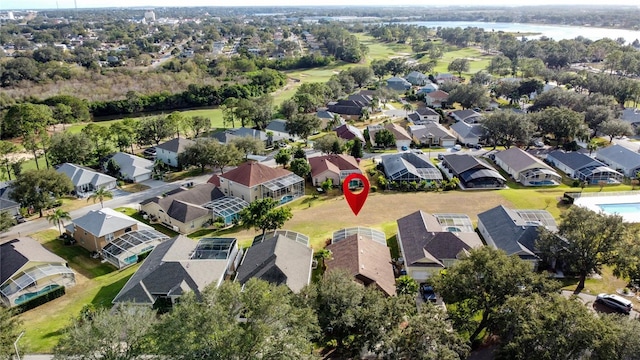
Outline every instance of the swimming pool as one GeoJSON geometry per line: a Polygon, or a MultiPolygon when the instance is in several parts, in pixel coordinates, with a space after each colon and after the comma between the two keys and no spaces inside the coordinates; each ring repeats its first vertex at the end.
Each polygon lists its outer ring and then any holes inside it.
{"type": "Polygon", "coordinates": [[[636,213],[640,214],[640,203],[621,203],[619,204],[597,204],[598,207],[604,212],[608,214],[629,214],[636,213]]]}

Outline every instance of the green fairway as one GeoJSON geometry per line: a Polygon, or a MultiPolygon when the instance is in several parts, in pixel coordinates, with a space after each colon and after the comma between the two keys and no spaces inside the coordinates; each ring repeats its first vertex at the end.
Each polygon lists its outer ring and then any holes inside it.
{"type": "Polygon", "coordinates": [[[411,56],[413,52],[410,45],[390,42],[383,42],[376,39],[369,35],[361,33],[357,33],[356,36],[360,42],[369,47],[369,53],[367,54],[366,63],[368,64],[373,60],[383,59],[387,60],[395,57],[404,56],[411,56]]]}
{"type": "MultiPolygon", "coordinates": [[[[470,76],[475,73],[486,68],[489,64],[492,57],[491,55],[485,55],[478,49],[468,47],[444,53],[443,57],[439,60],[437,65],[433,70],[434,73],[445,73],[450,72],[447,68],[452,61],[459,58],[465,58],[470,60],[470,68],[468,72],[462,74],[465,76],[470,76]]],[[[420,60],[425,62],[429,60],[428,57],[424,57],[420,60]]]]}

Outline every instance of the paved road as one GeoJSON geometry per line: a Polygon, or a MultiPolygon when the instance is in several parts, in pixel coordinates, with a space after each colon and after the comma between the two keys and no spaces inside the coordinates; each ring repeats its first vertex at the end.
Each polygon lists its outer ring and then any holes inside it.
{"type": "MultiPolygon", "coordinates": [[[[591,310],[597,313],[615,313],[615,311],[603,305],[596,303],[596,296],[591,294],[579,293],[577,298],[582,302],[591,310]]],[[[630,314],[632,318],[636,319],[640,318],[640,314],[637,310],[632,310],[630,314]]],[[[562,295],[566,297],[566,298],[570,298],[574,293],[571,291],[562,290],[562,295]]]]}
{"type": "MultiPolygon", "coordinates": [[[[149,181],[148,184],[152,188],[136,193],[125,193],[120,196],[116,195],[113,199],[104,202],[104,207],[115,208],[125,206],[137,208],[139,203],[144,200],[164,193],[177,188],[183,184],[192,181],[196,184],[203,183],[207,181],[211,174],[206,174],[195,178],[182,180],[171,183],[165,183],[157,181],[149,181]]],[[[27,235],[47,229],[55,227],[44,218],[29,221],[15,226],[0,235],[0,243],[1,243],[19,236],[27,235]]],[[[90,205],[82,208],[71,211],[70,215],[72,219],[82,216],[92,210],[96,210],[102,208],[99,202],[95,204],[89,202],[90,205]]]]}

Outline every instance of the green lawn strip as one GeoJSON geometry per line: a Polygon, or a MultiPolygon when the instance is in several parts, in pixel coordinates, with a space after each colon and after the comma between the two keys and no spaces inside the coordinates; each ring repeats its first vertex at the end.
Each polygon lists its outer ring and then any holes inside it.
{"type": "Polygon", "coordinates": [[[50,353],[62,334],[64,328],[73,317],[77,316],[85,305],[101,306],[110,307],[113,299],[138,267],[138,264],[120,271],[109,265],[90,257],[87,250],[77,245],[71,246],[65,245],[58,238],[59,233],[55,230],[46,230],[30,236],[42,243],[45,247],[66,260],[71,268],[78,273],[77,285],[67,289],[67,293],[63,296],[20,315],[25,330],[25,334],[21,344],[26,352],[33,353],[50,353]]]}
{"type": "Polygon", "coordinates": [[[119,207],[114,210],[124,213],[124,214],[152,227],[156,230],[170,237],[174,237],[180,234],[160,224],[154,223],[156,224],[152,224],[147,220],[145,220],[141,214],[135,209],[126,207],[119,207]]]}

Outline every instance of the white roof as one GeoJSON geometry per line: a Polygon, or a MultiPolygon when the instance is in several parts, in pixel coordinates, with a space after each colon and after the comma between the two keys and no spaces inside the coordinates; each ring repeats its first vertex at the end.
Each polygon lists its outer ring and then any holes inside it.
{"type": "Polygon", "coordinates": [[[124,214],[109,208],[102,208],[104,209],[90,211],[85,215],[73,220],[73,224],[92,234],[97,237],[101,237],[132,226],[138,223],[138,228],[150,228],[150,227],[124,214]]]}
{"type": "Polygon", "coordinates": [[[93,170],[69,163],[64,163],[55,170],[60,173],[63,173],[69,177],[75,187],[87,184],[92,184],[95,188],[99,188],[104,185],[117,181],[114,177],[104,174],[98,172],[93,170]]]}
{"type": "Polygon", "coordinates": [[[112,156],[115,162],[119,165],[120,169],[120,173],[129,177],[129,178],[133,178],[140,175],[146,174],[151,172],[155,162],[137,156],[121,152],[118,152],[112,156]]]}

